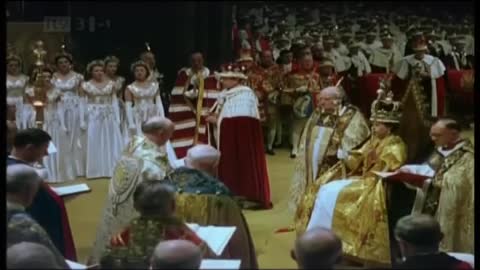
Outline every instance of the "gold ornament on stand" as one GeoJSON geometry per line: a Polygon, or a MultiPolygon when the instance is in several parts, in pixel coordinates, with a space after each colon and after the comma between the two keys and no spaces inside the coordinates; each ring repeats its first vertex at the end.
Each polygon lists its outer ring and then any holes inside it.
{"type": "Polygon", "coordinates": [[[37,67],[44,67],[45,65],[45,61],[47,52],[44,48],[44,42],[40,40],[39,40],[35,42],[35,45],[33,50],[33,54],[35,58],[34,66],[37,67]]]}
{"type": "Polygon", "coordinates": [[[34,58],[33,77],[33,88],[34,90],[32,104],[35,108],[37,112],[37,119],[36,123],[40,128],[43,124],[43,121],[39,120],[39,115],[41,115],[46,104],[47,97],[46,96],[46,84],[45,80],[50,78],[45,77],[43,70],[47,67],[46,60],[47,51],[44,49],[44,45],[43,41],[39,40],[35,42],[33,53],[34,58]]]}

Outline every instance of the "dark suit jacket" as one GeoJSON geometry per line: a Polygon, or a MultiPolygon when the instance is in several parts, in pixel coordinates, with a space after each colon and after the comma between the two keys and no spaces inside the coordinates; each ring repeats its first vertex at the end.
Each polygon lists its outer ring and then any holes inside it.
{"type": "Polygon", "coordinates": [[[459,260],[442,252],[437,254],[421,255],[410,257],[406,259],[403,263],[393,268],[400,269],[440,269],[461,270],[474,269],[467,263],[459,260]]]}
{"type": "MultiPolygon", "coordinates": [[[[56,247],[63,255],[66,258],[72,260],[76,260],[76,254],[70,229],[64,208],[53,196],[57,196],[47,183],[42,183],[37,193],[31,206],[26,209],[26,211],[34,220],[40,224],[47,233],[49,237],[56,247]]],[[[7,165],[22,164],[31,165],[22,161],[7,157],[7,165]]]]}

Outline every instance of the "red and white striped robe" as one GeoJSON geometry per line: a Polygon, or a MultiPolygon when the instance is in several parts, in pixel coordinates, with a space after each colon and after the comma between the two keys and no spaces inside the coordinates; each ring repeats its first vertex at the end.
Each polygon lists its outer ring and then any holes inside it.
{"type": "MultiPolygon", "coordinates": [[[[182,69],[178,74],[176,82],[171,94],[171,104],[169,108],[169,118],[175,123],[175,130],[171,140],[174,149],[178,159],[185,157],[187,150],[194,145],[195,130],[197,125],[196,115],[192,109],[188,104],[184,95],[184,92],[187,81],[191,79],[188,74],[190,74],[190,69],[182,69]]],[[[210,107],[215,103],[219,93],[217,85],[217,79],[208,72],[204,72],[205,75],[209,75],[204,79],[204,92],[202,106],[202,116],[200,119],[199,130],[199,134],[197,143],[201,143],[208,144],[208,133],[205,123],[205,117],[208,115],[210,107]]],[[[196,111],[198,98],[188,98],[196,111]]]]}

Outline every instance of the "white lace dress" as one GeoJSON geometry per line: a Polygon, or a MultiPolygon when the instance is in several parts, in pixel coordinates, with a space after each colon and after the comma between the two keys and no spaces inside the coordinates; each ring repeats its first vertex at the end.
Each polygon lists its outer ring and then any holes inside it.
{"type": "Polygon", "coordinates": [[[24,97],[28,82],[29,78],[28,76],[21,74],[17,77],[7,76],[6,79],[7,101],[7,105],[15,108],[15,118],[16,124],[18,129],[24,129],[28,128],[35,127],[35,123],[36,115],[35,110],[32,105],[24,102],[24,97]]]}
{"type": "Polygon", "coordinates": [[[129,139],[128,125],[127,121],[125,108],[125,104],[123,100],[123,93],[125,82],[125,78],[120,76],[117,76],[114,80],[113,78],[114,86],[114,90],[117,95],[118,104],[119,108],[120,116],[120,128],[125,147],[128,143],[129,139]]]}
{"type": "Polygon", "coordinates": [[[111,177],[113,172],[114,167],[123,149],[123,140],[120,128],[120,114],[119,105],[115,88],[115,82],[111,81],[102,88],[100,88],[91,82],[86,82],[82,83],[82,88],[86,95],[88,104],[86,113],[87,125],[87,140],[86,147],[87,151],[86,166],[86,178],[92,178],[111,177]]]}
{"type": "MultiPolygon", "coordinates": [[[[132,117],[128,116],[127,112],[127,121],[129,129],[130,134],[130,138],[135,135],[142,136],[141,125],[142,123],[151,117],[156,116],[165,116],[162,102],[159,91],[159,84],[156,82],[149,82],[145,87],[141,87],[134,83],[127,86],[126,90],[130,91],[133,97],[133,102],[132,117]]],[[[128,101],[125,106],[130,107],[131,105],[128,101]]]]}
{"type": "Polygon", "coordinates": [[[57,147],[62,154],[62,159],[66,160],[67,167],[63,168],[58,168],[63,172],[59,175],[64,175],[67,177],[60,179],[54,179],[58,182],[75,180],[78,176],[85,176],[86,148],[86,128],[85,115],[86,105],[84,99],[78,95],[78,89],[83,81],[83,75],[73,72],[68,78],[60,78],[54,73],[52,81],[53,86],[60,91],[61,99],[59,103],[58,109],[64,122],[65,131],[61,133],[60,138],[61,144],[57,147]]]}
{"type": "MultiPolygon", "coordinates": [[[[76,176],[73,165],[74,165],[69,146],[70,146],[66,131],[64,115],[64,104],[61,100],[62,92],[58,89],[53,88],[47,91],[47,103],[44,109],[44,114],[43,129],[51,135],[52,139],[52,143],[57,147],[57,152],[45,157],[43,163],[48,173],[48,176],[45,180],[50,183],[72,181],[76,179],[76,176]]],[[[31,96],[33,88],[29,88],[27,93],[31,96]]]]}

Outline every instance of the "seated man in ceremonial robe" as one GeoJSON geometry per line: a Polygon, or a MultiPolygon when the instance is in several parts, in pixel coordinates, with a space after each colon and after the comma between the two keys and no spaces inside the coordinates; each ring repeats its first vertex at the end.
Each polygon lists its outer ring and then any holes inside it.
{"type": "Polygon", "coordinates": [[[147,180],[138,185],[133,195],[134,205],[135,209],[139,212],[140,216],[134,219],[119,233],[112,236],[109,249],[102,261],[104,266],[129,268],[148,267],[152,255],[155,247],[160,241],[181,239],[189,241],[198,246],[202,249],[202,253],[212,254],[206,243],[202,240],[185,224],[183,220],[174,216],[175,212],[175,197],[174,188],[169,185],[156,180],[147,180]],[[109,265],[104,261],[111,261],[109,265]]]}
{"type": "Polygon", "coordinates": [[[370,136],[370,130],[366,120],[358,108],[349,104],[343,104],[342,99],[342,95],[337,87],[331,86],[322,90],[319,95],[319,106],[313,113],[308,120],[299,143],[299,148],[300,154],[295,161],[295,169],[292,182],[290,208],[295,212],[300,201],[305,192],[315,179],[316,179],[339,161],[337,155],[339,151],[349,151],[361,145],[370,136]]]}
{"type": "Polygon", "coordinates": [[[219,151],[208,145],[196,145],[188,150],[185,160],[185,166],[178,168],[165,178],[164,182],[172,185],[177,190],[176,201],[176,215],[189,223],[199,224],[201,226],[235,226],[236,230],[226,249],[221,256],[222,259],[241,259],[241,268],[256,269],[258,267],[253,240],[251,237],[248,225],[239,205],[227,187],[216,177],[220,156],[219,151]]]}
{"type": "Polygon", "coordinates": [[[160,117],[153,117],[145,122],[142,126],[144,136],[136,137],[132,140],[124,151],[121,158],[118,162],[111,180],[105,206],[97,232],[96,240],[93,249],[90,263],[96,263],[104,251],[112,234],[126,226],[130,221],[139,216],[134,208],[132,195],[137,185],[143,181],[152,179],[161,180],[176,166],[175,161],[171,158],[167,152],[166,145],[172,134],[174,129],[173,124],[170,120],[160,117]]]}
{"type": "Polygon", "coordinates": [[[373,135],[360,149],[350,151],[347,156],[322,175],[317,180],[317,186],[321,185],[320,189],[311,188],[304,201],[306,209],[304,215],[297,226],[297,230],[303,231],[308,221],[307,230],[319,226],[333,230],[343,242],[345,257],[365,263],[371,263],[390,264],[389,236],[384,184],[374,172],[386,172],[393,171],[401,167],[406,159],[406,146],[400,137],[393,133],[400,120],[399,103],[392,100],[393,93],[380,90],[379,95],[372,105],[372,109],[373,135]]]}

